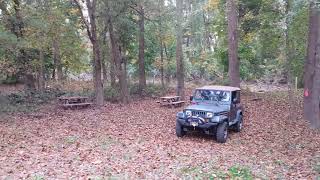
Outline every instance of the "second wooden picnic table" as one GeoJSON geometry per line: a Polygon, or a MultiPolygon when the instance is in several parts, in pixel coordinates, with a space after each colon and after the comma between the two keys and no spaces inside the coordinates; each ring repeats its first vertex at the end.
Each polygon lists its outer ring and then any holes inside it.
{"type": "Polygon", "coordinates": [[[171,107],[180,106],[184,103],[184,101],[180,101],[180,98],[182,97],[178,96],[163,96],[165,97],[160,97],[160,105],[163,106],[167,106],[171,107]]]}
{"type": "Polygon", "coordinates": [[[72,97],[65,96],[61,96],[63,97],[59,97],[58,99],[62,107],[67,108],[71,108],[75,107],[76,108],[81,107],[85,107],[91,105],[92,103],[87,102],[88,98],[89,97],[77,96],[70,96],[72,97]]]}

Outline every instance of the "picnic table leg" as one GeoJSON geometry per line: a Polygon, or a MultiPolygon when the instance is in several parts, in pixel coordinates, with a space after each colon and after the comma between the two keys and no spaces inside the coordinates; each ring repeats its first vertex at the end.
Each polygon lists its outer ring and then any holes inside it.
{"type": "Polygon", "coordinates": [[[170,99],[169,101],[171,109],[172,108],[174,108],[174,103],[173,105],[174,99],[170,99]]]}

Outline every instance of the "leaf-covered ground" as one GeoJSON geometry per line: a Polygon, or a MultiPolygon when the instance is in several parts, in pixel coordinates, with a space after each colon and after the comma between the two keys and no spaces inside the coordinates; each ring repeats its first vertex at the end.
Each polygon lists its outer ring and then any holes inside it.
{"type": "Polygon", "coordinates": [[[198,134],[190,134],[182,138],[176,138],[175,133],[175,114],[180,109],[172,109],[162,108],[152,99],[136,101],[127,105],[109,104],[102,108],[71,111],[66,111],[52,107],[47,108],[40,112],[26,115],[22,114],[0,118],[0,179],[8,178],[16,179],[20,178],[33,179],[65,179],[106,178],[110,177],[122,179],[173,179],[197,177],[205,179],[215,177],[221,178],[225,177],[229,178],[233,167],[240,167],[251,171],[254,178],[307,179],[313,179],[320,175],[320,132],[309,129],[307,124],[302,120],[288,120],[288,106],[283,97],[266,95],[259,101],[250,101],[254,97],[247,95],[242,97],[242,101],[246,108],[244,130],[240,133],[232,133],[226,144],[219,144],[209,136],[198,134]]]}

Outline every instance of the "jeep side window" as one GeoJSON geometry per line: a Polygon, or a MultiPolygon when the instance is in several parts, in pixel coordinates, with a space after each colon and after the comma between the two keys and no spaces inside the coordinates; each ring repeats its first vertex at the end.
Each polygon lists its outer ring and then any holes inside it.
{"type": "Polygon", "coordinates": [[[237,103],[240,103],[240,97],[241,99],[240,95],[240,91],[237,91],[237,103]]]}
{"type": "Polygon", "coordinates": [[[237,98],[237,94],[236,91],[233,91],[232,94],[232,103],[234,103],[236,98],[237,98]]]}
{"type": "Polygon", "coordinates": [[[240,91],[233,91],[232,94],[232,100],[233,104],[235,99],[238,100],[234,103],[238,103],[240,102],[240,91]]]}

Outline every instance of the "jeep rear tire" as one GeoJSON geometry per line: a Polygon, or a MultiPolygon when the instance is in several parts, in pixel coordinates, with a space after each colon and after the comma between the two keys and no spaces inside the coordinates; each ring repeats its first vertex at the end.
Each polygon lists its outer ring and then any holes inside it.
{"type": "Polygon", "coordinates": [[[216,134],[216,138],[217,142],[221,143],[225,143],[227,139],[228,135],[228,127],[227,122],[222,122],[224,123],[219,124],[217,128],[216,134]]]}
{"type": "Polygon", "coordinates": [[[183,129],[182,125],[177,121],[176,124],[176,133],[177,137],[183,137],[186,133],[183,129]]]}
{"type": "Polygon", "coordinates": [[[235,125],[234,124],[235,127],[234,128],[236,132],[240,132],[242,130],[243,126],[243,116],[241,115],[239,115],[239,119],[235,125]]]}

